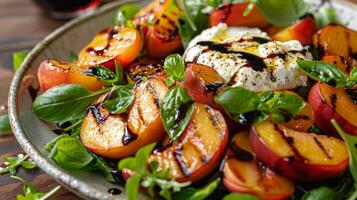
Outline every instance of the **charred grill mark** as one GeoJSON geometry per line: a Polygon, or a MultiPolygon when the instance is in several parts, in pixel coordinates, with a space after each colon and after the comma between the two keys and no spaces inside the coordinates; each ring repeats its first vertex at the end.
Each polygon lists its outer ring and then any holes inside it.
{"type": "Polygon", "coordinates": [[[254,156],[249,152],[241,148],[233,142],[230,146],[230,149],[233,153],[236,159],[237,158],[238,160],[245,161],[252,161],[254,158],[254,156]]]}
{"type": "Polygon", "coordinates": [[[126,145],[133,141],[137,138],[137,135],[129,132],[129,131],[126,125],[124,128],[124,135],[122,137],[122,142],[125,146],[126,145]]]}
{"type": "Polygon", "coordinates": [[[97,106],[92,105],[92,106],[87,107],[86,113],[87,115],[90,111],[94,116],[95,118],[97,123],[99,124],[99,123],[103,124],[107,117],[108,116],[103,116],[101,112],[100,113],[100,108],[101,107],[97,106]]]}
{"type": "Polygon", "coordinates": [[[179,168],[181,172],[184,176],[189,176],[190,173],[189,173],[188,169],[185,164],[182,153],[183,149],[183,144],[181,143],[177,143],[177,144],[174,149],[173,153],[174,159],[179,168]]]}
{"type": "Polygon", "coordinates": [[[144,120],[144,117],[142,111],[141,104],[138,104],[137,109],[138,113],[138,117],[141,122],[142,122],[145,127],[147,124],[146,120],[144,120]]]}
{"type": "Polygon", "coordinates": [[[330,97],[330,102],[333,110],[337,109],[336,108],[337,99],[337,95],[336,94],[332,94],[330,97]]]}
{"type": "Polygon", "coordinates": [[[146,86],[146,88],[149,92],[154,98],[154,102],[158,109],[160,108],[160,100],[156,91],[153,85],[149,82],[148,83],[146,86]]]}
{"type": "Polygon", "coordinates": [[[311,118],[309,116],[301,114],[302,115],[296,115],[292,118],[295,120],[308,120],[311,118]]]}
{"type": "Polygon", "coordinates": [[[207,163],[209,160],[206,149],[205,150],[205,146],[201,139],[201,137],[197,136],[193,139],[192,147],[196,150],[195,151],[199,153],[202,162],[207,163]]]}
{"type": "Polygon", "coordinates": [[[325,155],[327,158],[332,159],[332,158],[328,153],[326,149],[323,145],[318,139],[317,137],[314,137],[314,140],[315,142],[319,147],[325,155]]]}
{"type": "MultiPolygon", "coordinates": [[[[238,171],[236,167],[232,167],[231,169],[234,175],[243,182],[246,182],[246,178],[245,180],[243,173],[242,175],[239,169],[238,171]]],[[[227,162],[230,160],[225,161],[227,162]]]]}
{"type": "Polygon", "coordinates": [[[209,118],[212,123],[212,125],[218,129],[220,127],[216,127],[219,125],[219,121],[216,116],[213,109],[209,106],[207,105],[205,105],[205,109],[209,115],[209,118]]]}
{"type": "Polygon", "coordinates": [[[303,162],[309,160],[302,156],[296,148],[294,144],[294,138],[286,135],[284,131],[279,128],[277,124],[273,123],[275,129],[283,138],[289,145],[294,153],[294,156],[292,157],[287,157],[283,159],[286,161],[288,162],[292,162],[296,160],[299,160],[303,162]],[[288,159],[289,160],[286,160],[284,159],[288,159]]]}

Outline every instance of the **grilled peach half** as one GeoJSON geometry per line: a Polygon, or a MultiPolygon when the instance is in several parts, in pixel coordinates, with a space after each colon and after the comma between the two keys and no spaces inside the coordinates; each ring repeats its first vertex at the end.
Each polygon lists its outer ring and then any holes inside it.
{"type": "Polygon", "coordinates": [[[342,88],[336,88],[323,83],[316,83],[312,88],[309,93],[308,100],[312,107],[316,116],[315,123],[318,127],[326,133],[335,136],[339,136],[337,132],[330,122],[331,119],[335,119],[346,132],[357,136],[357,105],[349,94],[342,88]]]}
{"type": "Polygon", "coordinates": [[[223,168],[223,182],[226,188],[231,192],[245,193],[254,195],[262,199],[276,200],[281,199],[285,199],[293,194],[295,187],[294,182],[277,174],[272,170],[263,165],[260,161],[258,161],[253,152],[249,139],[249,130],[245,130],[234,135],[227,150],[223,168]]]}
{"type": "Polygon", "coordinates": [[[228,142],[228,130],[224,119],[220,112],[207,105],[201,104],[195,104],[193,113],[189,123],[183,133],[177,140],[170,143],[163,148],[155,150],[149,158],[149,162],[157,161],[159,165],[159,170],[163,170],[169,168],[170,170],[169,178],[173,178],[180,182],[185,182],[187,181],[196,182],[204,178],[214,170],[215,170],[223,156],[228,142]]]}
{"type": "Polygon", "coordinates": [[[91,91],[95,91],[99,90],[103,87],[103,83],[95,77],[87,76],[82,73],[89,68],[82,67],[76,63],[67,62],[52,60],[46,60],[41,63],[37,72],[37,76],[39,80],[40,86],[43,92],[55,86],[63,84],[79,84],[85,87],[91,91]]]}
{"type": "Polygon", "coordinates": [[[142,41],[140,34],[135,28],[123,27],[115,26],[110,28],[105,29],[99,32],[87,46],[81,50],[78,56],[79,63],[84,66],[93,66],[102,65],[112,70],[116,69],[115,68],[115,59],[124,67],[126,66],[136,59],[139,54],[141,49],[142,41]]]}
{"type": "Polygon", "coordinates": [[[218,89],[224,85],[225,83],[224,79],[218,74],[218,72],[211,67],[205,65],[197,64],[187,64],[187,68],[186,68],[184,80],[180,85],[188,90],[188,92],[195,102],[199,103],[206,104],[212,107],[217,108],[218,105],[214,103],[214,97],[216,94],[218,89]]]}
{"type": "Polygon", "coordinates": [[[295,24],[281,30],[274,34],[272,37],[274,40],[283,41],[296,40],[300,41],[300,43],[304,45],[308,45],[313,43],[313,37],[314,35],[317,31],[317,27],[313,18],[314,17],[308,16],[295,24]]]}
{"type": "Polygon", "coordinates": [[[90,151],[104,157],[118,159],[133,155],[140,148],[148,144],[159,141],[164,137],[165,133],[160,116],[159,103],[164,97],[167,90],[167,88],[162,81],[155,79],[150,79],[146,81],[139,83],[134,91],[135,95],[135,99],[127,113],[121,114],[110,114],[102,105],[98,105],[89,107],[81,128],[80,137],[83,144],[90,151]]]}
{"type": "Polygon", "coordinates": [[[326,179],[330,177],[338,176],[344,173],[348,165],[348,152],[344,142],[336,138],[324,135],[320,135],[295,131],[269,121],[265,121],[253,126],[250,132],[250,139],[253,151],[260,160],[269,167],[279,173],[289,178],[300,180],[309,180],[309,181],[326,179]]]}

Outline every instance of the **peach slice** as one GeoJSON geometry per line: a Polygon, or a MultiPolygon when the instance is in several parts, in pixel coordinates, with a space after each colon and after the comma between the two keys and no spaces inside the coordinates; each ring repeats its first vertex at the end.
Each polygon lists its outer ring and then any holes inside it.
{"type": "Polygon", "coordinates": [[[262,199],[276,200],[281,199],[286,199],[294,193],[295,187],[294,182],[277,174],[272,170],[263,165],[254,155],[249,140],[249,131],[242,131],[234,135],[227,151],[223,169],[223,182],[226,188],[231,192],[246,193],[254,195],[262,199]]]}
{"type": "Polygon", "coordinates": [[[342,175],[348,166],[349,158],[347,148],[344,142],[336,138],[323,135],[319,135],[311,133],[300,132],[289,129],[281,125],[273,123],[269,121],[265,121],[253,126],[250,133],[250,139],[253,150],[258,158],[265,164],[276,172],[293,179],[309,181],[326,179],[332,177],[342,175]]]}
{"type": "MultiPolygon", "coordinates": [[[[158,103],[163,99],[167,89],[164,83],[156,79],[148,79],[150,80],[138,84],[134,92],[135,94],[135,99],[127,113],[119,114],[110,114],[101,104],[92,106],[89,107],[81,128],[80,137],[83,144],[90,151],[104,157],[118,159],[126,157],[135,154],[138,149],[148,144],[159,141],[164,137],[165,133],[160,116],[160,112],[158,103]]],[[[105,97],[99,99],[105,99],[105,97]]]]}
{"type": "Polygon", "coordinates": [[[149,162],[156,161],[159,165],[159,170],[163,170],[170,167],[169,178],[175,179],[180,182],[185,182],[187,181],[196,182],[206,177],[215,170],[223,156],[228,142],[228,129],[223,117],[219,111],[213,109],[207,105],[199,104],[195,104],[194,110],[190,121],[182,135],[175,141],[170,141],[165,147],[155,150],[149,158],[149,162]]]}
{"type": "Polygon", "coordinates": [[[356,103],[348,93],[342,88],[335,88],[326,84],[322,83],[316,83],[312,88],[309,93],[308,100],[312,107],[314,111],[315,115],[315,122],[318,127],[325,132],[337,137],[339,136],[337,132],[330,122],[331,119],[335,119],[345,131],[353,135],[357,135],[357,107],[356,103]]]}

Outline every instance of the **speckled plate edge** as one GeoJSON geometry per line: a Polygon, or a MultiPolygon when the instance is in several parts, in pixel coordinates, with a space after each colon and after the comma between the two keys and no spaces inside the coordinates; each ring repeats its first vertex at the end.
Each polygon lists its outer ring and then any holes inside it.
{"type": "Polygon", "coordinates": [[[66,188],[77,194],[79,196],[88,199],[105,199],[102,197],[108,196],[107,192],[99,190],[93,187],[88,183],[79,180],[69,174],[53,163],[49,162],[46,158],[29,140],[24,131],[19,120],[16,101],[20,83],[35,57],[39,55],[51,42],[55,41],[57,37],[65,33],[69,30],[90,19],[102,15],[107,11],[120,6],[121,5],[128,2],[135,2],[138,0],[120,0],[103,6],[95,12],[89,13],[70,21],[53,32],[33,48],[24,61],[21,66],[15,74],[11,83],[9,91],[8,104],[9,108],[8,112],[11,125],[14,135],[22,148],[36,163],[40,168],[55,179],[59,183],[66,188]]]}
{"type": "MultiPolygon", "coordinates": [[[[100,15],[108,11],[125,3],[139,1],[137,0],[120,0],[104,6],[95,12],[84,15],[67,23],[53,32],[37,45],[33,49],[26,58],[20,68],[15,74],[10,86],[8,102],[9,110],[8,112],[12,129],[17,140],[25,152],[36,162],[38,166],[55,179],[59,183],[66,188],[77,194],[77,195],[87,199],[106,199],[102,198],[109,195],[104,191],[99,190],[93,187],[88,183],[77,179],[54,164],[48,161],[45,156],[39,151],[34,146],[29,140],[22,128],[17,113],[17,103],[16,105],[17,93],[20,82],[36,56],[59,36],[71,29],[87,20],[100,15]]],[[[337,0],[341,6],[349,7],[357,9],[357,5],[345,0],[337,0]]]]}

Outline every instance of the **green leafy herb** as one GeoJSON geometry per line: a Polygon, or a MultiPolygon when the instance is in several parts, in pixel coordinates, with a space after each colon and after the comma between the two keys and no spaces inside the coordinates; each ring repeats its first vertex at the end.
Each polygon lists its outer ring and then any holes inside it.
{"type": "Polygon", "coordinates": [[[3,114],[5,115],[1,115],[0,118],[0,133],[4,133],[11,132],[11,128],[8,114],[3,114]]]}
{"type": "Polygon", "coordinates": [[[357,67],[353,67],[353,69],[352,69],[350,74],[346,81],[346,87],[351,88],[353,88],[356,84],[357,86],[357,67]]]}
{"type": "Polygon", "coordinates": [[[332,124],[338,132],[339,134],[343,139],[347,145],[348,146],[349,158],[349,169],[355,182],[357,183],[357,136],[354,136],[347,133],[342,129],[336,121],[337,120],[333,119],[331,121],[332,124]]]}
{"type": "Polygon", "coordinates": [[[128,21],[132,19],[135,15],[135,14],[141,10],[141,8],[139,5],[128,3],[129,4],[122,5],[118,10],[116,14],[114,19],[114,23],[120,25],[126,25],[128,21]]]}
{"type": "Polygon", "coordinates": [[[341,180],[342,184],[333,189],[333,188],[328,187],[326,186],[322,186],[318,188],[316,188],[307,192],[303,195],[302,200],[340,200],[344,199],[345,194],[348,192],[350,184],[350,182],[343,182],[341,180]]]}
{"type": "Polygon", "coordinates": [[[163,101],[160,107],[161,118],[163,122],[164,127],[166,131],[169,135],[171,139],[175,140],[182,134],[190,119],[193,112],[194,106],[193,100],[189,94],[188,94],[186,89],[179,86],[175,86],[175,87],[171,89],[166,93],[163,101]]]}
{"type": "Polygon", "coordinates": [[[15,52],[13,55],[13,67],[15,71],[17,71],[23,62],[27,55],[28,55],[29,51],[18,51],[20,52],[15,52]]]}
{"type": "Polygon", "coordinates": [[[314,80],[323,82],[335,87],[344,87],[346,84],[346,77],[343,72],[340,71],[335,65],[328,63],[327,63],[320,61],[316,61],[298,60],[297,63],[299,67],[303,70],[314,80]]]}
{"type": "Polygon", "coordinates": [[[135,157],[130,157],[122,159],[118,164],[118,168],[121,170],[125,169],[130,170],[135,174],[127,180],[125,188],[128,195],[128,200],[135,200],[137,196],[138,190],[140,186],[147,188],[149,194],[152,198],[155,195],[154,188],[159,188],[160,190],[159,194],[166,199],[171,199],[171,195],[170,191],[178,192],[182,188],[187,186],[191,183],[188,182],[184,183],[179,183],[174,180],[167,180],[169,171],[169,168],[158,172],[158,163],[154,162],[148,164],[148,160],[150,155],[156,144],[154,143],[141,148],[137,152],[135,157]],[[150,169],[147,168],[150,167],[150,169]]]}
{"type": "Polygon", "coordinates": [[[131,87],[125,86],[124,85],[121,89],[111,92],[108,97],[104,102],[103,104],[104,106],[110,113],[117,114],[125,112],[129,107],[133,101],[135,97],[135,96],[131,91],[131,87]]]}
{"type": "Polygon", "coordinates": [[[96,66],[98,67],[93,67],[83,72],[83,74],[91,76],[94,76],[98,78],[103,82],[106,84],[110,85],[116,82],[117,80],[116,74],[107,68],[102,66],[96,66]]]}
{"type": "Polygon", "coordinates": [[[44,200],[46,199],[58,191],[61,187],[62,186],[57,186],[52,189],[46,193],[42,192],[39,192],[37,188],[33,185],[20,177],[16,176],[11,176],[11,178],[21,181],[24,184],[23,189],[23,194],[18,194],[17,196],[17,200],[44,200]]]}
{"type": "Polygon", "coordinates": [[[315,21],[319,28],[321,28],[329,24],[335,23],[333,24],[338,24],[338,23],[336,15],[336,9],[330,6],[329,3],[326,3],[318,9],[317,12],[313,12],[313,14],[315,21]]]}
{"type": "Polygon", "coordinates": [[[203,200],[205,199],[215,191],[219,185],[220,181],[221,181],[220,178],[218,178],[214,180],[201,188],[197,189],[192,187],[188,188],[185,189],[175,193],[172,194],[173,199],[178,200],[203,200]]]}
{"type": "Polygon", "coordinates": [[[51,152],[50,157],[53,160],[60,166],[64,168],[77,170],[83,168],[89,164],[93,159],[93,158],[89,153],[83,146],[81,142],[76,138],[70,137],[66,137],[68,138],[63,138],[57,141],[51,152]]]}
{"type": "Polygon", "coordinates": [[[33,111],[39,118],[50,122],[57,123],[65,122],[82,118],[85,112],[86,107],[99,95],[109,91],[110,89],[106,88],[95,93],[89,92],[87,89],[80,85],[74,84],[66,84],[53,87],[41,95],[37,97],[33,103],[33,111]]]}
{"type": "Polygon", "coordinates": [[[13,157],[4,157],[3,160],[8,163],[8,166],[0,170],[0,174],[9,173],[13,175],[17,173],[16,172],[17,167],[21,166],[26,169],[33,169],[37,166],[36,165],[33,161],[28,161],[29,156],[27,155],[23,156],[22,154],[17,155],[19,156],[13,157]]]}
{"type": "Polygon", "coordinates": [[[69,61],[72,62],[77,62],[78,61],[78,57],[77,54],[72,51],[70,51],[69,56],[69,61]]]}
{"type": "Polygon", "coordinates": [[[225,200],[258,200],[258,198],[254,196],[245,194],[233,193],[231,193],[227,195],[222,199],[225,200]]]}
{"type": "Polygon", "coordinates": [[[168,56],[167,56],[164,62],[164,68],[167,74],[171,76],[167,79],[167,85],[169,86],[173,85],[175,81],[182,81],[184,77],[185,69],[185,65],[182,56],[178,54],[172,54],[168,56]]]}
{"type": "Polygon", "coordinates": [[[278,122],[288,121],[300,111],[304,107],[305,103],[302,99],[292,94],[283,92],[279,93],[265,92],[259,95],[254,92],[241,87],[231,87],[226,89],[219,94],[215,98],[215,102],[223,106],[224,109],[228,116],[235,121],[243,124],[247,124],[258,123],[266,119],[271,115],[274,120],[278,122]]]}
{"type": "Polygon", "coordinates": [[[269,22],[277,26],[286,26],[292,24],[297,21],[300,17],[304,15],[309,11],[310,7],[310,5],[301,0],[286,0],[282,1],[276,0],[256,0],[256,4],[261,12],[267,19],[269,22]]]}

